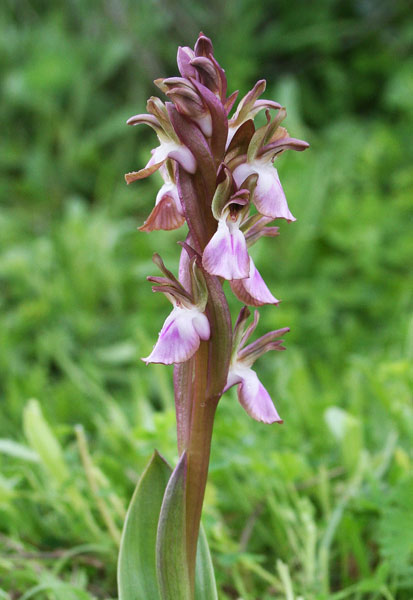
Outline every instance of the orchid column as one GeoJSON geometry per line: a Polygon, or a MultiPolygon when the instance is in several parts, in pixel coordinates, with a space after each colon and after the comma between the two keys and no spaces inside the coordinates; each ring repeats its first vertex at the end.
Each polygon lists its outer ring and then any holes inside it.
{"type": "MultiPolygon", "coordinates": [[[[278,103],[260,98],[265,89],[265,81],[261,79],[240,102],[232,118],[227,118],[237,98],[237,91],[227,97],[227,83],[224,71],[214,57],[211,41],[201,33],[193,50],[187,47],[179,48],[177,60],[180,76],[155,80],[156,84],[169,100],[164,103],[154,96],[147,101],[148,114],[138,114],[127,121],[131,125],[146,123],[154,129],[160,142],[144,169],[125,175],[128,183],[144,178],[159,170],[165,182],[157,195],[155,207],[140,229],[147,232],[160,229],[169,230],[180,227],[186,222],[188,229],[182,248],[178,278],[171,273],[158,255],[153,258],[163,275],[147,278],[154,283],[153,291],[162,292],[172,304],[173,310],[166,319],[152,352],[143,360],[147,363],[174,364],[174,378],[178,447],[181,458],[178,468],[184,473],[186,569],[190,583],[190,598],[193,594],[198,533],[208,469],[213,422],[217,405],[223,393],[233,385],[238,385],[238,400],[251,417],[266,423],[282,422],[269,396],[252,367],[255,360],[269,350],[283,350],[281,337],[288,329],[272,331],[252,343],[247,343],[258,322],[258,311],[249,326],[250,310],[244,305],[233,329],[227,301],[221,285],[228,279],[232,291],[243,304],[255,307],[279,303],[263,280],[248,253],[248,248],[262,237],[278,235],[278,228],[268,224],[275,219],[295,220],[290,211],[276,170],[273,166],[274,159],[287,149],[305,150],[308,143],[290,137],[281,124],[286,112],[278,103]],[[266,115],[266,125],[255,129],[254,116],[263,109],[266,115]]],[[[161,573],[160,589],[162,599],[164,584],[161,573]]]]}

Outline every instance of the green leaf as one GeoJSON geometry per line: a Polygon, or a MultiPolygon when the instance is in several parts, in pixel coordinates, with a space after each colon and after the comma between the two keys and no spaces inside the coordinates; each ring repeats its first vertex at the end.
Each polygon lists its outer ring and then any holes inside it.
{"type": "MultiPolygon", "coordinates": [[[[186,459],[184,454],[173,473],[171,468],[159,454],[155,452],[139,481],[130,503],[123,530],[118,565],[119,600],[162,600],[174,598],[185,600],[191,598],[188,577],[182,582],[182,574],[186,567],[184,493],[185,489],[186,459]],[[169,595],[160,596],[156,566],[156,540],[158,530],[158,559],[164,593],[169,595]]],[[[197,555],[195,594],[195,600],[218,600],[212,563],[205,533],[201,524],[197,555]]]]}
{"type": "Polygon", "coordinates": [[[197,550],[196,574],[195,589],[195,600],[218,600],[217,592],[214,573],[211,557],[206,536],[203,528],[201,524],[197,550]]]}
{"type": "Polygon", "coordinates": [[[118,576],[119,600],[160,600],[156,572],[156,556],[155,552],[158,521],[165,489],[171,473],[171,469],[161,456],[155,451],[135,490],[127,514],[122,535],[118,565],[118,576]]]}
{"type": "Polygon", "coordinates": [[[37,453],[46,469],[58,484],[62,484],[69,479],[69,472],[63,457],[63,451],[58,441],[44,417],[39,402],[32,398],[28,403],[24,410],[23,417],[24,432],[33,450],[37,453]]]}
{"type": "Polygon", "coordinates": [[[9,439],[0,439],[0,453],[2,453],[13,457],[31,462],[39,462],[39,457],[37,453],[26,446],[9,439]]]}
{"type": "Polygon", "coordinates": [[[192,600],[190,581],[187,569],[186,548],[185,513],[185,493],[187,462],[186,454],[184,451],[167,485],[159,519],[156,547],[157,563],[157,571],[161,600],[192,600]]]}

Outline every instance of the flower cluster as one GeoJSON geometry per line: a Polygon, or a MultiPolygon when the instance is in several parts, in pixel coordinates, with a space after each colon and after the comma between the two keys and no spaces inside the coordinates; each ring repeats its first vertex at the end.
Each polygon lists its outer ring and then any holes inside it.
{"type": "Polygon", "coordinates": [[[203,342],[209,343],[209,356],[214,353],[221,356],[219,367],[210,359],[209,376],[216,379],[214,398],[234,385],[238,385],[238,398],[245,410],[255,419],[267,423],[282,422],[268,394],[251,367],[256,359],[270,349],[283,350],[279,337],[289,329],[270,332],[249,345],[244,345],[258,323],[257,311],[252,325],[246,327],[249,311],[246,305],[241,311],[234,329],[227,334],[222,333],[219,316],[224,320],[228,311],[222,292],[222,280],[228,280],[232,291],[243,304],[255,307],[279,303],[265,283],[249,254],[249,248],[263,236],[278,236],[278,228],[269,224],[276,219],[295,220],[289,208],[274,162],[287,149],[300,151],[309,147],[306,142],[291,137],[281,124],[286,115],[285,109],[278,103],[260,98],[267,84],[262,80],[240,101],[233,116],[228,118],[237,97],[237,91],[227,97],[227,82],[224,71],[215,59],[211,41],[201,33],[193,49],[187,47],[179,48],[177,59],[180,76],[159,79],[154,82],[168,99],[165,103],[153,96],[147,102],[147,113],[134,116],[127,121],[131,125],[144,123],[155,129],[159,142],[146,166],[125,176],[128,183],[144,178],[159,170],[164,182],[156,197],[155,206],[140,229],[146,231],[176,229],[187,223],[188,233],[182,249],[178,280],[166,268],[158,255],[153,258],[165,276],[147,278],[156,284],[152,290],[164,293],[174,306],[163,326],[154,349],[143,361],[179,365],[192,360],[203,342]],[[266,123],[256,129],[253,118],[261,111],[265,111],[266,123]]]}

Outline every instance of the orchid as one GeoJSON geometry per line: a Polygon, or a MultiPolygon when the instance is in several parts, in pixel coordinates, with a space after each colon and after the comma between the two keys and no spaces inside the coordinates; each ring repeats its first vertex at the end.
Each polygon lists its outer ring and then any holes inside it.
{"type": "Polygon", "coordinates": [[[257,374],[251,368],[257,358],[270,350],[285,350],[279,337],[290,330],[285,328],[270,332],[247,346],[245,344],[254,331],[259,321],[259,313],[255,311],[253,323],[245,330],[246,321],[250,315],[248,308],[244,307],[241,311],[234,329],[234,345],[231,362],[229,368],[227,383],[224,392],[234,385],[238,385],[238,398],[240,403],[249,415],[256,420],[270,424],[275,422],[283,423],[278,414],[267,391],[259,380],[257,374]]]}
{"type": "Polygon", "coordinates": [[[149,232],[155,230],[170,230],[180,228],[185,222],[185,218],[183,212],[175,179],[173,162],[169,158],[159,169],[164,181],[164,183],[157,194],[154,208],[143,225],[138,230],[149,232]]]}
{"type": "Polygon", "coordinates": [[[124,528],[119,561],[119,600],[134,600],[216,600],[217,594],[207,545],[200,524],[216,407],[224,393],[236,385],[239,403],[253,419],[269,424],[282,422],[269,394],[253,368],[255,361],[269,350],[284,350],[281,337],[290,330],[283,328],[268,332],[251,343],[246,343],[258,325],[258,311],[248,326],[249,306],[276,305],[280,302],[270,291],[249,253],[251,247],[265,237],[277,237],[280,230],[271,223],[278,218],[294,221],[273,162],[287,149],[304,151],[309,144],[290,136],[281,124],[286,115],[285,109],[275,101],[260,99],[267,85],[262,79],[241,99],[233,116],[228,117],[237,98],[237,91],[227,96],[227,81],[224,71],[215,58],[211,40],[201,33],[193,49],[185,46],[178,49],[177,59],[179,75],[155,80],[155,84],[167,97],[166,103],[155,97],[148,99],[147,114],[138,114],[127,121],[129,125],[146,124],[156,131],[159,142],[145,168],[125,175],[128,183],[144,178],[159,170],[164,182],[156,196],[154,208],[140,230],[146,232],[175,229],[186,223],[188,230],[181,246],[178,277],[168,270],[157,253],[153,258],[163,275],[148,277],[154,292],[161,292],[172,304],[172,310],[165,320],[153,349],[143,361],[174,366],[174,381],[179,461],[173,472],[157,453],[142,476],[130,505],[124,528]],[[244,305],[233,329],[229,307],[223,286],[224,280],[229,281],[229,288],[244,305]],[[256,129],[253,118],[264,109],[267,123],[256,129]]]}
{"type": "Polygon", "coordinates": [[[124,176],[127,183],[142,179],[147,177],[159,169],[165,163],[168,158],[173,159],[179,163],[186,170],[191,173],[195,173],[197,167],[195,158],[190,150],[184,145],[180,141],[171,124],[164,104],[157,98],[150,98],[147,103],[147,107],[149,114],[138,114],[128,119],[127,125],[147,124],[156,132],[160,145],[151,151],[152,156],[144,168],[138,171],[129,173],[124,176]]]}
{"type": "Polygon", "coordinates": [[[180,283],[164,265],[159,255],[154,255],[154,260],[166,277],[148,277],[148,280],[156,283],[152,290],[162,292],[170,300],[174,308],[166,320],[159,334],[159,338],[150,355],[142,360],[147,364],[152,363],[173,364],[182,363],[190,359],[198,349],[201,340],[208,340],[210,336],[210,327],[209,322],[204,312],[206,306],[207,294],[205,283],[202,273],[197,267],[193,258],[190,274],[193,284],[194,295],[189,294],[180,283]]]}
{"type": "Polygon", "coordinates": [[[285,110],[280,110],[277,118],[272,123],[267,109],[267,124],[255,132],[250,141],[247,152],[247,160],[236,165],[233,174],[236,184],[240,183],[247,177],[253,174],[259,175],[254,197],[255,206],[260,214],[273,218],[282,218],[288,221],[296,221],[288,207],[287,202],[277,171],[273,166],[274,159],[287,149],[292,149],[300,151],[305,150],[309,145],[305,142],[289,137],[287,130],[278,125],[285,115],[285,110]]]}

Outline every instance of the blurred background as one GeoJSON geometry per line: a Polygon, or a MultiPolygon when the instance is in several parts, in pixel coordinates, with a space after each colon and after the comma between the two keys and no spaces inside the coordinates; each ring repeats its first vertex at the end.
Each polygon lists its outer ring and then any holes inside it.
{"type": "MultiPolygon", "coordinates": [[[[256,367],[285,422],[272,428],[252,421],[239,406],[234,392],[224,395],[218,411],[203,523],[213,552],[220,599],[409,600],[413,597],[413,477],[412,473],[413,243],[413,3],[407,0],[244,0],[210,1],[208,6],[198,0],[82,0],[55,1],[3,0],[0,10],[1,119],[0,306],[0,599],[83,600],[116,598],[116,555],[123,516],[138,476],[155,446],[172,463],[177,459],[171,368],[144,365],[139,359],[149,353],[170,307],[159,294],[153,295],[144,277],[157,273],[150,256],[159,251],[169,267],[176,270],[183,230],[148,234],[136,232],[151,210],[161,180],[157,176],[127,187],[122,174],[143,167],[156,140],[150,129],[125,127],[127,117],[144,111],[147,97],[158,92],[152,82],[156,77],[176,75],[176,46],[194,44],[200,29],[213,39],[216,57],[226,70],[230,90],[239,89],[242,97],[258,79],[267,78],[266,97],[284,103],[288,111],[286,125],[291,135],[310,141],[311,149],[302,154],[286,153],[276,162],[296,224],[281,223],[281,237],[260,241],[253,258],[274,294],[283,301],[279,307],[263,307],[258,333],[288,325],[287,353],[263,356],[256,367]]],[[[233,317],[241,306],[232,301],[233,317]]]]}

